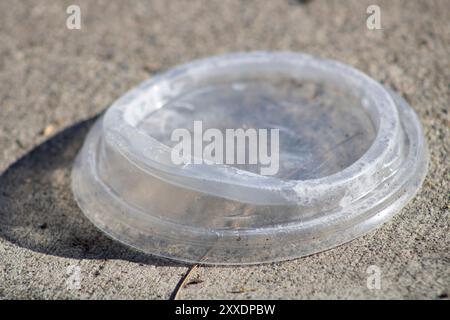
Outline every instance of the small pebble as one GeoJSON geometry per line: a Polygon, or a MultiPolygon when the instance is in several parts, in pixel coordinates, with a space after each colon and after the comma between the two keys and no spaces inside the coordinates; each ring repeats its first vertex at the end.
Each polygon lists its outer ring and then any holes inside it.
{"type": "Polygon", "coordinates": [[[46,126],[42,132],[42,135],[45,137],[47,137],[51,135],[55,132],[55,127],[53,125],[50,125],[46,126]]]}

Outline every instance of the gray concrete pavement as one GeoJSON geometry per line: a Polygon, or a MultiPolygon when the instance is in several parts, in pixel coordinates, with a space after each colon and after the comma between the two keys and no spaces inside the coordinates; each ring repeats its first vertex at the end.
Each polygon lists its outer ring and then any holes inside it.
{"type": "Polygon", "coordinates": [[[179,298],[287,298],[291,299],[336,298],[446,298],[450,289],[449,222],[450,82],[450,1],[328,1],[314,0],[303,4],[296,0],[256,1],[117,1],[3,1],[0,8],[0,298],[96,298],[167,299],[189,266],[142,254],[110,240],[98,231],[85,219],[75,203],[69,186],[71,164],[94,117],[126,91],[157,72],[192,59],[226,52],[256,50],[285,50],[300,51],[341,61],[360,69],[398,92],[407,99],[420,117],[429,145],[431,160],[428,176],[418,196],[389,223],[357,240],[325,252],[287,262],[247,267],[201,267],[192,274],[194,281],[181,290],[179,298]],[[72,3],[81,5],[82,30],[67,30],[65,8],[72,3]],[[375,3],[381,7],[382,30],[367,30],[366,25],[366,7],[375,3]],[[371,264],[381,268],[381,290],[368,290],[366,270],[371,264]],[[71,289],[66,280],[74,279],[72,265],[80,267],[81,289],[71,289]]]}

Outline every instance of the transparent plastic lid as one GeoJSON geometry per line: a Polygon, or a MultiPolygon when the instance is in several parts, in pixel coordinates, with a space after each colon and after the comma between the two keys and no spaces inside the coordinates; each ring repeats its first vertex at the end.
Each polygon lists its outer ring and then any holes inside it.
{"type": "Polygon", "coordinates": [[[187,262],[209,264],[249,264],[284,260],[303,256],[330,248],[351,240],[380,225],[401,209],[419,189],[427,171],[428,153],[421,127],[416,115],[403,99],[359,71],[337,62],[294,53],[257,52],[225,55],[200,60],[178,67],[145,82],[116,101],[97,122],[91,130],[76,160],[72,175],[72,188],[80,208],[96,226],[115,239],[148,253],[187,262]]]}

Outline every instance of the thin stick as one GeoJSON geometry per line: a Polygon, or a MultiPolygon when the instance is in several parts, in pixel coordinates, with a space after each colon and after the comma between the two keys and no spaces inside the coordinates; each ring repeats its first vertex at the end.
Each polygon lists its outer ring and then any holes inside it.
{"type": "Polygon", "coordinates": [[[198,269],[199,265],[200,264],[195,264],[191,266],[186,273],[180,280],[172,293],[169,299],[170,300],[177,300],[180,292],[183,287],[185,286],[189,279],[192,274],[198,269]]]}
{"type": "MultiPolygon", "coordinates": [[[[201,265],[201,263],[199,263],[191,266],[186,273],[180,280],[171,295],[169,299],[170,300],[175,300],[179,297],[179,292],[184,288],[187,282],[191,276],[201,265]]],[[[213,244],[203,256],[200,260],[200,262],[205,260],[209,254],[215,246],[213,244]]]]}

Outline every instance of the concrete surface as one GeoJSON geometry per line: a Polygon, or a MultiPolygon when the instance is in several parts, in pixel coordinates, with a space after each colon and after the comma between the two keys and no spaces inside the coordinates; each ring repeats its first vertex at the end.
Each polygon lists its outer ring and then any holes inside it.
{"type": "Polygon", "coordinates": [[[391,221],[379,229],[350,243],[322,253],[288,262],[248,267],[201,267],[193,273],[190,283],[180,291],[179,298],[307,298],[447,298],[450,287],[449,224],[449,184],[450,1],[329,1],[317,0],[307,1],[179,1],[13,1],[1,0],[0,6],[0,298],[97,298],[168,299],[188,266],[142,254],[109,240],[86,220],[74,202],[69,185],[71,164],[94,117],[128,89],[159,71],[195,58],[227,52],[264,49],[301,51],[341,61],[360,69],[402,94],[421,117],[431,153],[429,173],[420,194],[391,221]],[[81,5],[82,30],[67,30],[65,8],[72,3],[81,5]],[[369,4],[378,4],[381,8],[382,30],[367,30],[366,25],[366,9],[369,4]],[[369,290],[366,285],[367,269],[372,264],[381,269],[381,290],[369,290]],[[69,266],[79,266],[80,290],[69,284],[78,271],[69,266]]]}

